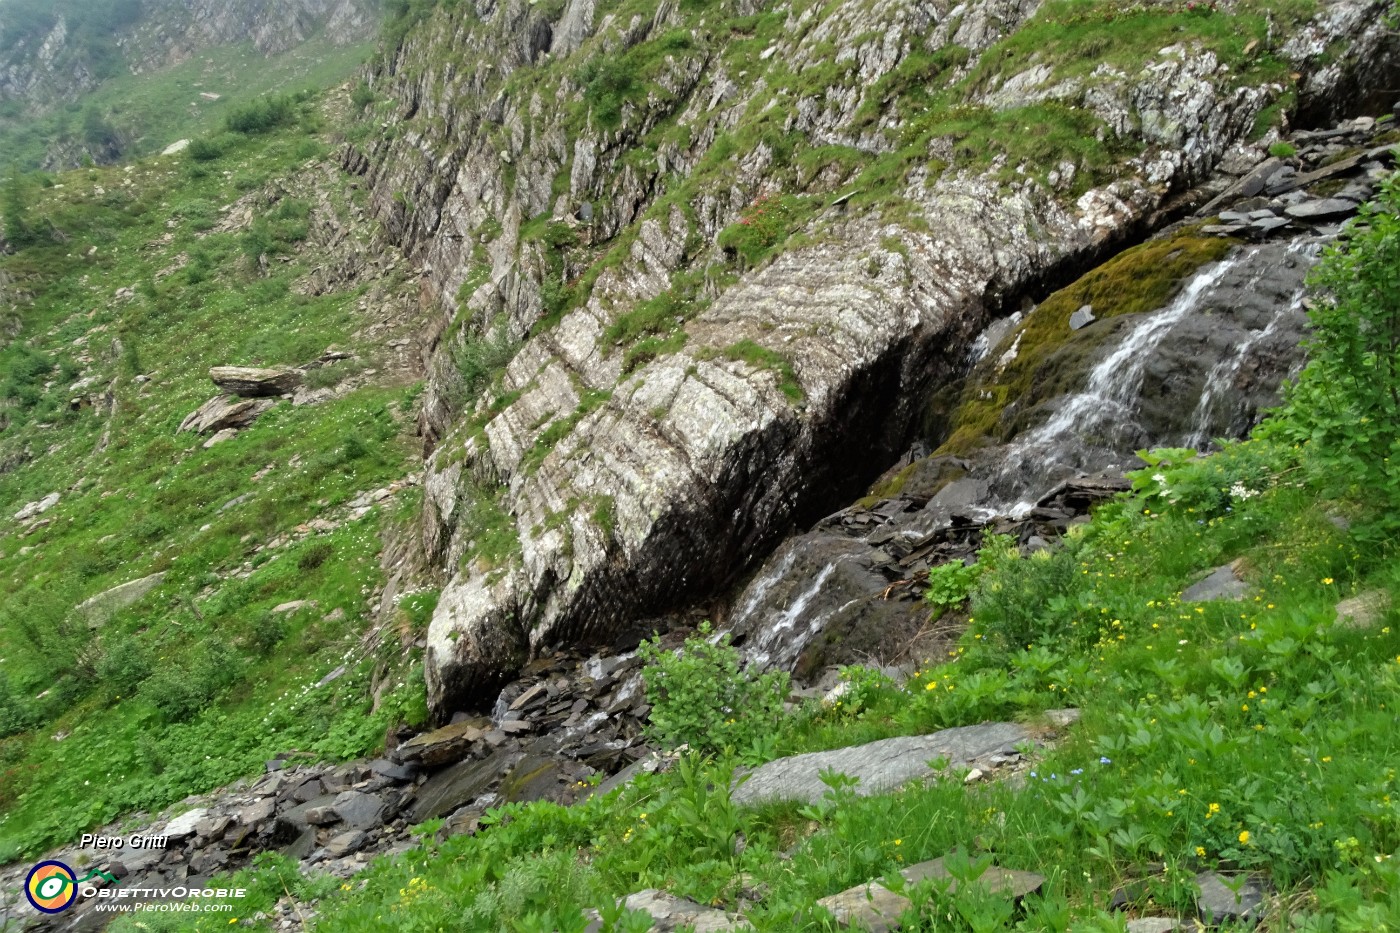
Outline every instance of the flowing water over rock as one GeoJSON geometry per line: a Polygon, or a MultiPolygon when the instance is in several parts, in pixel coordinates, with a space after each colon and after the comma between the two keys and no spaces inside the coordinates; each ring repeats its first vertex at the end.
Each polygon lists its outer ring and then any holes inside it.
{"type": "Polygon", "coordinates": [[[1298,345],[1306,319],[1302,304],[1305,276],[1318,256],[1318,241],[1310,237],[1289,242],[1247,247],[1199,271],[1165,307],[1134,320],[1112,322],[1125,333],[1093,368],[1082,391],[1046,405],[1054,410],[1046,422],[1007,445],[989,479],[987,507],[1023,517],[1050,485],[1069,476],[1128,467],[1137,448],[1176,444],[1204,449],[1212,438],[1243,434],[1257,419],[1259,410],[1277,402],[1277,388],[1299,361],[1298,345]]]}
{"type": "MultiPolygon", "coordinates": [[[[869,508],[851,507],[782,545],[736,599],[727,626],[753,666],[792,669],[800,679],[812,677],[830,663],[889,663],[910,659],[910,654],[891,650],[931,633],[924,650],[941,644],[927,626],[928,612],[919,596],[922,570],[949,559],[969,559],[987,526],[1035,545],[1060,533],[1094,501],[1123,487],[1114,478],[1137,462],[1133,452],[1144,447],[1178,445],[1206,448],[1213,438],[1242,436],[1257,421],[1260,411],[1278,402],[1278,386],[1302,363],[1300,344],[1306,322],[1303,300],[1306,275],[1318,258],[1323,239],[1310,233],[1293,239],[1241,247],[1190,276],[1168,302],[1156,311],[1097,320],[1085,327],[1086,338],[1099,341],[1079,390],[1041,402],[1033,412],[1041,422],[1002,444],[982,448],[965,457],[939,456],[911,464],[901,493],[869,508]]],[[[981,356],[1014,351],[996,346],[1010,332],[1000,323],[1001,331],[974,346],[981,356]]]]}

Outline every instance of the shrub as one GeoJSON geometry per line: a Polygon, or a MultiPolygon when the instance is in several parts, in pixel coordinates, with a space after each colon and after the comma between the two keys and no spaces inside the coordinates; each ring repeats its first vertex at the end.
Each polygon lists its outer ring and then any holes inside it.
{"type": "Polygon", "coordinates": [[[748,749],[778,731],[789,683],[788,674],[777,670],[755,676],[742,669],[739,652],[730,645],[727,633],[712,641],[710,624],[704,622],[676,653],[662,648],[658,637],[642,645],[639,654],[647,663],[642,675],[651,707],[648,730],[652,738],[670,748],[685,744],[700,752],[748,749]]]}
{"type": "Polygon", "coordinates": [[[109,633],[103,638],[97,665],[97,674],[103,685],[117,698],[134,694],[145,679],[151,675],[152,667],[148,652],[132,637],[109,633]]]}
{"type": "Polygon", "coordinates": [[[225,121],[228,130],[247,135],[265,133],[279,126],[293,122],[298,117],[294,98],[287,95],[272,95],[258,98],[247,104],[236,108],[229,112],[225,121]]]}
{"type": "Polygon", "coordinates": [[[198,137],[191,140],[186,150],[188,158],[196,162],[204,162],[216,160],[224,154],[224,147],[218,139],[207,137],[198,137]]]}
{"type": "Polygon", "coordinates": [[[968,565],[960,561],[952,561],[930,568],[928,575],[928,588],[924,595],[926,601],[934,608],[936,617],[949,609],[959,605],[967,599],[980,574],[978,564],[968,565]]]}
{"type": "Polygon", "coordinates": [[[1327,290],[1329,298],[1314,305],[1308,314],[1314,332],[1308,344],[1309,363],[1288,392],[1284,415],[1266,432],[1307,447],[1310,470],[1327,495],[1363,494],[1383,517],[1376,523],[1393,529],[1399,523],[1395,507],[1400,504],[1400,184],[1394,176],[1381,185],[1380,192],[1314,271],[1311,282],[1327,290]]]}

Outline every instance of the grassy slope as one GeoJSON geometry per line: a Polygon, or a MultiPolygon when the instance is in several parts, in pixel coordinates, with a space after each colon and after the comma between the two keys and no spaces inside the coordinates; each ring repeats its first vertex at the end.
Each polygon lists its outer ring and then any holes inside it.
{"type": "Polygon", "coordinates": [[[15,164],[23,171],[39,167],[54,140],[82,138],[85,112],[93,108],[123,135],[125,155],[133,158],[158,152],[179,138],[190,138],[218,127],[230,108],[265,92],[323,88],[348,79],[369,54],[373,43],[338,46],[317,37],[282,55],[267,58],[248,44],[210,48],[182,63],[137,76],[123,70],[90,93],[62,109],[36,119],[0,118],[0,152],[5,152],[5,171],[15,164]],[[212,101],[200,97],[201,92],[220,94],[220,100],[212,101]]]}
{"type": "MultiPolygon", "coordinates": [[[[466,921],[471,929],[576,930],[584,907],[608,908],[626,893],[654,886],[734,910],[744,889],[764,892],[746,913],[758,930],[826,930],[816,899],[960,847],[974,876],[983,860],[1047,875],[1046,887],[1019,907],[969,888],[953,897],[927,887],[910,890],[921,918],[905,928],[932,930],[1121,930],[1122,917],[1105,910],[1113,891],[1139,880],[1137,913],[1189,915],[1192,877],[1203,869],[1264,871],[1284,896],[1271,907],[1266,928],[1329,931],[1394,929],[1400,921],[1400,873],[1391,858],[1400,844],[1400,779],[1393,765],[1400,747],[1392,722],[1400,696],[1400,637],[1393,608],[1361,629],[1336,624],[1337,600],[1364,591],[1400,592],[1395,562],[1337,526],[1338,514],[1359,515],[1357,503],[1325,501],[1298,477],[1298,451],[1256,440],[1205,460],[1144,470],[1139,493],[1103,508],[1060,548],[1028,558],[992,553],[972,599],[973,623],[954,655],[898,686],[866,673],[836,706],[808,705],[743,755],[751,760],[991,719],[1034,719],[1045,709],[1076,705],[1084,714],[1067,740],[1034,764],[1025,782],[964,784],[960,776],[898,793],[859,799],[841,790],[821,806],[735,810],[724,792],[734,762],[690,761],[674,773],[646,777],[612,796],[567,809],[550,804],[511,805],[487,815],[488,829],[377,862],[363,877],[342,887],[318,878],[293,882],[304,898],[319,898],[317,931],[434,930],[466,921]],[[1240,558],[1251,592],[1243,601],[1184,604],[1179,594],[1206,570],[1240,558]],[[748,846],[735,856],[733,839],[742,831],[748,846]]],[[[271,890],[284,867],[271,860],[243,878],[271,890]]],[[[623,918],[611,930],[647,929],[639,918],[623,918]]]]}
{"type": "MultiPolygon", "coordinates": [[[[331,343],[366,355],[355,366],[373,366],[375,347],[354,336],[362,324],[358,290],[307,297],[291,286],[323,256],[300,254],[311,202],[286,198],[256,213],[253,230],[218,231],[227,205],[325,154],[327,139],[312,105],[305,105],[299,122],[262,137],[225,136],[228,153],[211,162],[159,158],[125,170],[77,170],[34,195],[33,214],[51,220],[67,239],[0,259],[19,301],[11,313],[19,334],[2,348],[9,427],[0,433],[0,459],[34,458],[0,478],[0,724],[0,854],[33,851],[130,810],[155,808],[261,768],[263,760],[291,749],[332,756],[360,755],[379,744],[387,717],[414,692],[401,693],[379,716],[366,717],[370,666],[360,644],[378,568],[380,512],[413,509],[407,492],[359,521],[298,539],[293,529],[312,518],[342,519],[347,499],[411,472],[413,461],[403,422],[418,387],[372,384],[323,405],[295,408],[283,403],[231,440],[205,451],[202,437],[175,431],[184,416],[215,393],[206,373],[212,364],[296,364],[315,359],[331,343]],[[93,633],[69,610],[84,597],[160,569],[167,572],[164,586],[93,633]],[[8,517],[26,503],[56,490],[63,500],[43,517],[51,523],[28,534],[8,517]],[[101,406],[71,411],[69,397],[103,392],[110,384],[117,406],[111,421],[101,406]],[[275,616],[268,609],[294,599],[316,599],[318,609],[275,616]],[[308,688],[349,657],[351,672],[323,689],[308,688]],[[267,275],[252,262],[259,248],[271,252],[267,275]],[[72,392],[70,382],[90,376],[92,387],[72,392]],[[112,296],[126,286],[136,289],[129,301],[112,296]],[[260,547],[290,535],[291,543],[276,549],[260,547]]],[[[355,193],[337,182],[328,202],[345,209],[355,193]]]]}

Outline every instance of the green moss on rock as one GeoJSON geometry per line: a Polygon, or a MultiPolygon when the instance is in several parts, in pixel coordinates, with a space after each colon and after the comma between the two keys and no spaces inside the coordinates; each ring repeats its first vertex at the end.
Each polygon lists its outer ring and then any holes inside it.
{"type": "Polygon", "coordinates": [[[1105,326],[1105,319],[1143,313],[1164,306],[1197,268],[1223,258],[1236,244],[1235,240],[1201,235],[1195,226],[1171,236],[1134,247],[1105,262],[1070,285],[1048,297],[982,361],[953,405],[951,415],[941,419],[936,411],[952,400],[935,398],[933,419],[945,423],[945,437],[937,453],[961,454],[1004,437],[1009,426],[1003,418],[1008,405],[1019,400],[1029,403],[1064,392],[1079,382],[1095,356],[1094,352],[1113,329],[1105,326]],[[1091,305],[1099,324],[1077,331],[1069,329],[1069,316],[1083,305],[1091,305]],[[998,361],[1015,346],[1015,357],[999,370],[998,361]]]}

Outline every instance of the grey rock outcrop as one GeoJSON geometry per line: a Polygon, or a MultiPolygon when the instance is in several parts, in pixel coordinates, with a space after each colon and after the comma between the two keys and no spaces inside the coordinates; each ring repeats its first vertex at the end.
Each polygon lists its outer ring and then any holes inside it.
{"type": "Polygon", "coordinates": [[[179,427],[179,431],[190,431],[202,434],[246,427],[260,415],[274,405],[276,401],[269,399],[239,399],[234,396],[221,395],[209,400],[183,419],[179,427]]]}
{"type": "Polygon", "coordinates": [[[948,729],[925,736],[897,737],[832,751],[808,753],[768,762],[749,773],[733,791],[734,802],[747,806],[785,800],[817,803],[831,790],[821,779],[822,773],[831,770],[858,779],[854,792],[862,796],[889,791],[909,782],[936,774],[929,761],[944,758],[950,767],[963,767],[998,756],[1010,758],[1019,754],[1015,746],[1035,743],[1033,730],[1019,724],[997,723],[948,729]]]}
{"type": "Polygon", "coordinates": [[[272,369],[232,366],[212,367],[209,372],[210,379],[226,393],[245,398],[279,396],[293,392],[301,384],[302,376],[298,371],[290,369],[272,369]]]}
{"type": "MultiPolygon", "coordinates": [[[[1149,54],[1138,65],[1065,80],[1035,70],[971,90],[969,105],[1005,113],[1049,99],[1082,109],[1131,149],[1093,181],[1075,164],[1056,165],[1053,186],[1034,163],[973,165],[949,138],[929,142],[937,168],[915,168],[890,191],[900,215],[853,201],[852,176],[836,167],[793,180],[768,142],[731,156],[724,172],[662,204],[658,193],[699,169],[763,101],[775,106],[782,132],[871,155],[893,151],[904,116],[867,95],[911,53],[955,43],[967,51],[964,69],[1035,13],[1036,4],[974,2],[952,17],[923,4],[847,2],[822,14],[795,13],[771,49],[739,69],[714,52],[706,28],[677,7],[625,23],[571,2],[562,18],[521,3],[439,9],[377,68],[376,86],[401,103],[396,132],[343,154],[344,165],[366,176],[375,213],[421,267],[424,296],[443,308],[420,426],[433,453],[426,476],[421,559],[446,581],[429,630],[424,667],[437,717],[486,701],[509,673],[549,646],[611,638],[627,621],[660,615],[732,586],[785,534],[853,496],[908,444],[923,398],[961,373],[973,339],[1019,296],[1160,220],[1170,194],[1204,181],[1217,163],[1247,173],[1264,155],[1247,137],[1281,87],[1245,83],[1215,54],[1187,41],[1149,54]],[[796,190],[813,199],[802,242],[751,269],[720,245],[720,233],[779,194],[796,190]],[[646,85],[605,115],[575,78],[584,60],[615,56],[664,34],[678,37],[646,85]],[[497,319],[523,346],[490,396],[465,412],[454,354],[497,319]],[[824,88],[775,88],[776,70],[827,62],[835,42],[853,80],[824,88]],[[663,349],[625,345],[626,316],[646,302],[671,302],[677,311],[654,332],[663,349]],[[671,118],[686,129],[681,140],[649,141],[647,158],[633,158],[639,140],[671,118]],[[455,59],[489,59],[491,69],[442,68],[438,51],[449,47],[455,59]],[[501,515],[484,544],[480,515],[501,515]],[[535,83],[510,82],[527,65],[535,83]]],[[[1288,57],[1319,99],[1344,80],[1342,68],[1314,81],[1328,42],[1348,42],[1361,56],[1388,41],[1370,2],[1347,0],[1307,27],[1323,43],[1300,43],[1288,57]]],[[[1111,333],[1102,320],[1084,334],[1111,333]]]]}
{"type": "Polygon", "coordinates": [[[159,572],[140,578],[125,582],[86,599],[76,607],[76,612],[87,617],[89,623],[95,626],[103,623],[116,613],[146,597],[162,583],[165,577],[165,572],[159,572]]]}

